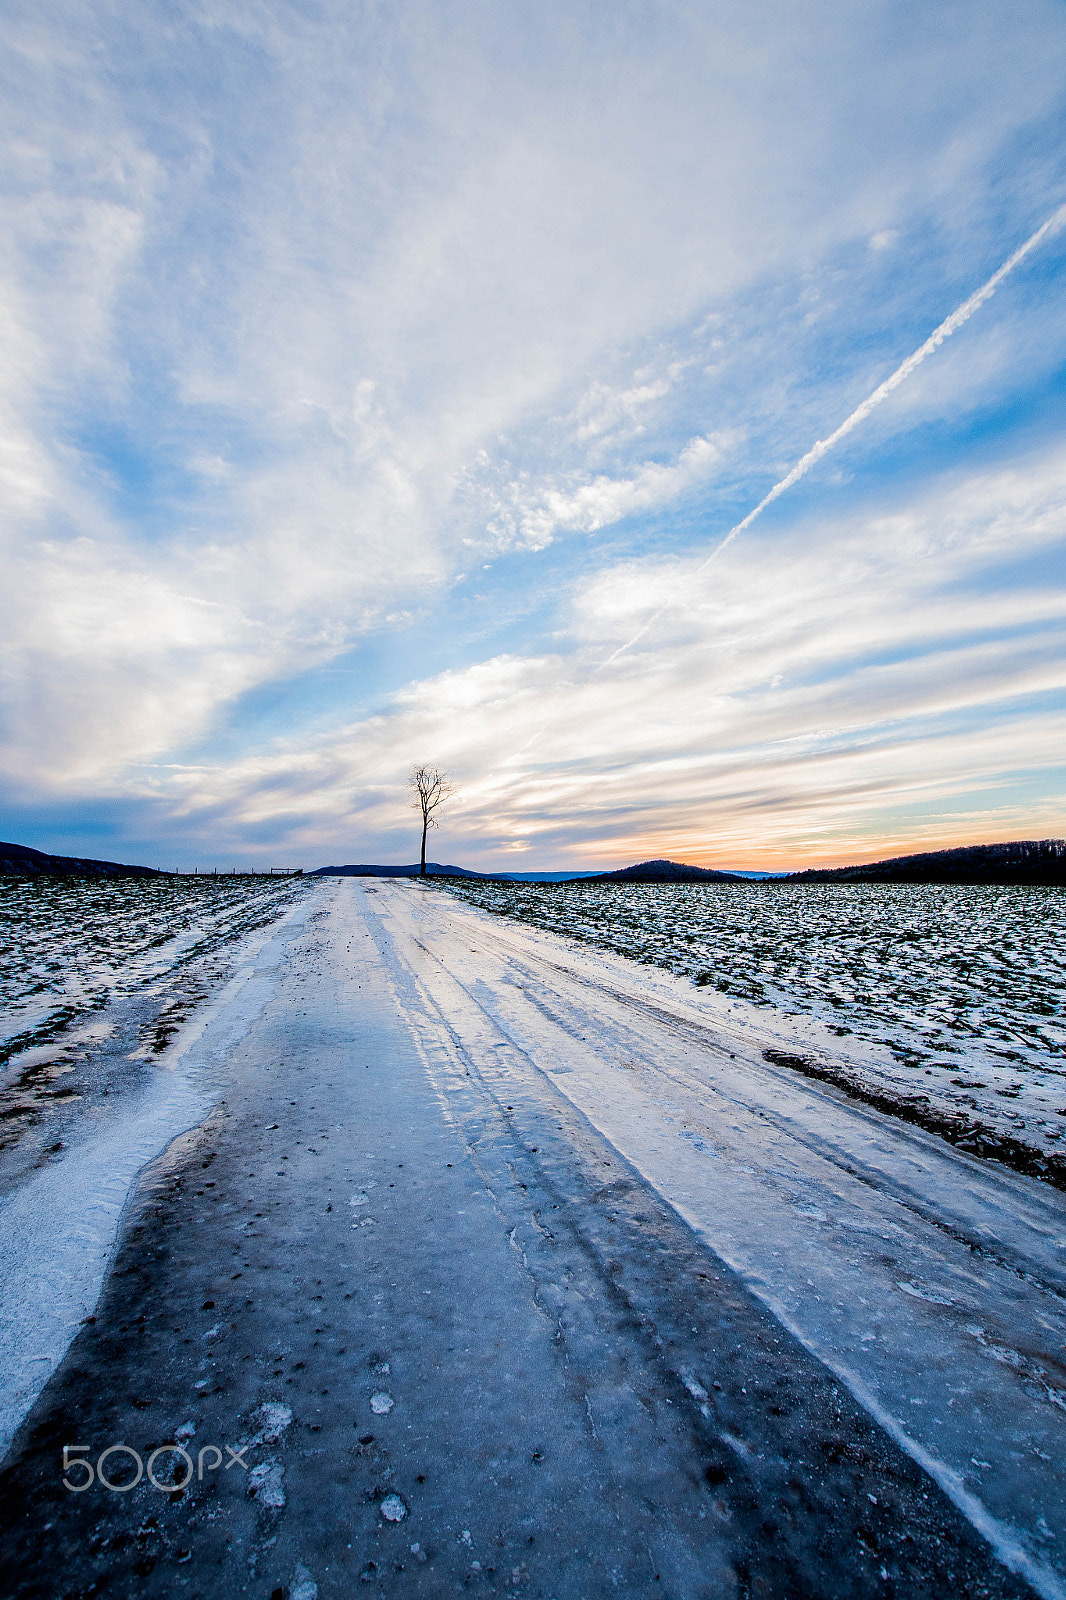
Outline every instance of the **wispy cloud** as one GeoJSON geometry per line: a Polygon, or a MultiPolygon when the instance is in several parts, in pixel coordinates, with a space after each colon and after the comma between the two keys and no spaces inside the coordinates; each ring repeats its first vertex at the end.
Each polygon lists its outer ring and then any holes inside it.
{"type": "Polygon", "coordinates": [[[219,817],[280,823],[296,849],[335,852],[351,837],[375,836],[402,851],[405,834],[402,777],[411,749],[428,749],[462,778],[463,803],[448,822],[447,845],[473,865],[521,843],[563,865],[617,861],[634,852],[761,865],[838,854],[845,838],[858,850],[867,839],[980,837],[993,816],[1000,828],[1055,813],[1030,774],[1051,767],[1052,794],[1061,782],[1066,586],[1038,581],[1042,563],[1066,524],[1066,458],[1058,452],[1009,471],[949,483],[889,513],[822,524],[816,555],[806,525],[777,540],[771,557],[738,545],[713,575],[663,558],[616,566],[575,596],[573,654],[496,657],[407,686],[380,715],[301,746],[288,745],[185,785],[184,815],[214,828],[219,817]],[[674,610],[640,652],[598,674],[599,642],[666,592],[674,610]],[[515,756],[526,730],[545,721],[549,731],[534,750],[515,756]]]}
{"type": "MultiPolygon", "coordinates": [[[[706,555],[698,571],[703,572],[782,495],[799,482],[842,441],[857,428],[933,354],[989,300],[1003,281],[1029,256],[1066,224],[1065,204],[1043,222],[1007,259],[988,280],[940,323],[930,336],[857,406],[825,440],[819,440],[706,555]]],[[[611,654],[610,661],[633,647],[654,619],[650,620],[611,654]]]]}
{"type": "Polygon", "coordinates": [[[990,299],[1000,285],[1032,252],[1061,229],[1066,221],[1066,208],[1061,206],[1017,248],[986,282],[945,318],[925,341],[910,355],[824,440],[819,440],[734,528],[716,548],[709,560],[753,524],[765,509],[802,478],[849,434],[857,428],[949,338],[969,321],[976,311],[990,299]]]}
{"type": "Polygon", "coordinates": [[[575,482],[576,474],[565,484],[534,483],[524,476],[510,482],[489,508],[486,530],[501,549],[515,544],[536,551],[547,547],[559,531],[594,532],[636,514],[666,508],[695,488],[705,486],[720,466],[732,441],[730,434],[690,439],[672,463],[644,462],[629,475],[616,478],[603,474],[575,482]]]}
{"type": "MultiPolygon", "coordinates": [[[[1038,3],[931,13],[890,37],[863,7],[766,5],[741,14],[683,4],[605,28],[601,7],[547,5],[533,20],[478,5],[253,7],[217,0],[161,11],[120,1],[102,20],[57,2],[10,11],[0,269],[0,493],[4,498],[0,639],[5,795],[30,809],[57,798],[146,806],[171,839],[208,827],[234,845],[289,826],[309,849],[343,838],[352,814],[383,849],[398,826],[386,793],[415,745],[450,751],[467,776],[466,840],[538,838],[560,851],[636,835],[596,801],[596,777],[678,760],[717,728],[709,712],[781,674],[767,708],[799,693],[793,681],[822,660],[822,635],[795,615],[827,584],[842,609],[861,616],[821,558],[825,548],[874,583],[828,500],[819,521],[797,495],[808,553],[754,552],[737,567],[762,610],[728,583],[701,586],[693,558],[865,392],[893,350],[908,348],[1032,215],[1061,201],[1057,127],[1066,50],[1060,19],[1038,3]],[[589,662],[667,603],[632,669],[589,685],[589,662]],[[539,717],[563,719],[522,775],[500,764],[539,717]],[[729,639],[736,677],[707,676],[729,639]],[[459,575],[494,564],[468,602],[459,575]],[[647,749],[630,741],[640,720],[657,730],[647,749]]],[[[921,416],[945,428],[983,404],[996,451],[1034,451],[1038,436],[1010,443],[1018,392],[1066,355],[1066,334],[1051,306],[1020,295],[981,318],[987,368],[944,361],[921,416]]],[[[915,596],[893,578],[880,611],[885,639],[925,660],[930,641],[888,624],[915,596]]],[[[892,542],[874,486],[848,513],[865,540],[892,542]]],[[[932,463],[898,448],[902,500],[919,505],[932,463]]],[[[1014,625],[1034,640],[1045,622],[1034,612],[1014,625]]]]}

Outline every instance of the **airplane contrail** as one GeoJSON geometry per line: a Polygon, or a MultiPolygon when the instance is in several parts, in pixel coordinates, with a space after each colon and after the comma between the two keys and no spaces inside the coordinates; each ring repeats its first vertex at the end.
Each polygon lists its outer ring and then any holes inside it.
{"type": "MultiPolygon", "coordinates": [[[[934,352],[974,314],[995,292],[1004,279],[1037,247],[1066,223],[1065,203],[1015,250],[988,280],[942,322],[919,348],[915,351],[852,412],[827,439],[817,442],[738,524],[726,534],[697,567],[693,576],[699,577],[733,540],[749,528],[764,510],[797,482],[843,438],[862,422],[934,352]]],[[[667,610],[665,603],[650,615],[632,636],[602,660],[592,673],[596,676],[633,647],[667,610]]],[[[556,720],[551,718],[535,731],[512,759],[524,754],[556,720]]]]}
{"type": "MultiPolygon", "coordinates": [[[[698,577],[740,534],[747,530],[765,509],[796,483],[895,390],[993,295],[1000,284],[1031,252],[1066,223],[1066,205],[1062,205],[1009,257],[987,281],[943,321],[918,349],[914,352],[853,411],[828,438],[817,442],[738,524],[732,528],[698,566],[694,575],[698,577]]],[[[606,657],[595,671],[600,672],[636,644],[666,610],[665,604],[651,615],[632,637],[606,657]]]]}

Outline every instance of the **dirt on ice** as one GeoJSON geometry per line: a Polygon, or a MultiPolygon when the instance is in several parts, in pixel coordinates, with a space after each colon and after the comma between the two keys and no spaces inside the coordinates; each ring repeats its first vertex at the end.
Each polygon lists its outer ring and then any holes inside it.
{"type": "MultiPolygon", "coordinates": [[[[1062,1384],[1065,1201],[1048,1187],[993,1168],[766,1061],[754,1043],[714,1031],[683,983],[497,920],[413,883],[327,882],[232,1001],[204,1024],[197,1048],[217,1063],[213,1109],[144,1170],[129,1199],[100,1296],[18,1429],[2,1477],[6,1596],[262,1596],[264,1600],[507,1592],[563,1600],[610,1596],[1006,1596],[1066,1594],[1062,1384]]],[[[40,1282],[62,1297],[65,1254],[50,1277],[46,1219],[40,1216],[40,1282]]],[[[61,1236],[62,1156],[40,1196],[61,1236]]],[[[0,1211],[0,1249],[14,1248],[8,1211],[0,1211]]]]}

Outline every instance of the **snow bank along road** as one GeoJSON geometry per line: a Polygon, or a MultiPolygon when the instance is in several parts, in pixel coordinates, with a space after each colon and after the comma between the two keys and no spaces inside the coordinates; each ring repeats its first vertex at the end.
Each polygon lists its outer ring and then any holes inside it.
{"type": "Polygon", "coordinates": [[[291,937],[241,1038],[227,1035],[224,1098],[142,1177],[100,1302],[19,1432],[3,1476],[7,1595],[284,1595],[519,1593],[548,1597],[638,1596],[1066,1595],[1066,1498],[1063,1487],[1066,1202],[1053,1190],[997,1170],[764,1061],[748,1033],[734,1037],[686,984],[493,917],[416,884],[339,880],[291,937]],[[61,1485],[64,1445],[93,1467],[70,1473],[61,1485]]]}

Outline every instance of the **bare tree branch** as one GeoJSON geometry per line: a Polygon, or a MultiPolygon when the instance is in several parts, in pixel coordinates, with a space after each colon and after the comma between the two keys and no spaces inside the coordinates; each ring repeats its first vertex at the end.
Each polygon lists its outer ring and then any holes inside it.
{"type": "Polygon", "coordinates": [[[426,877],[426,844],[428,828],[439,826],[437,813],[455,793],[455,787],[446,773],[425,764],[414,764],[406,785],[411,792],[411,803],[414,809],[420,812],[422,818],[421,859],[420,876],[426,877]]]}

